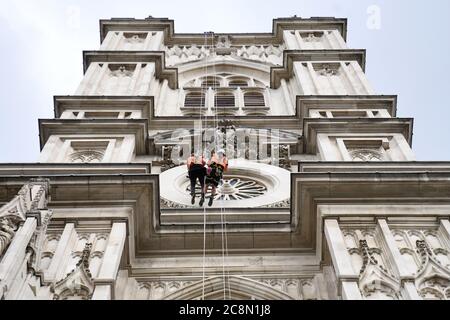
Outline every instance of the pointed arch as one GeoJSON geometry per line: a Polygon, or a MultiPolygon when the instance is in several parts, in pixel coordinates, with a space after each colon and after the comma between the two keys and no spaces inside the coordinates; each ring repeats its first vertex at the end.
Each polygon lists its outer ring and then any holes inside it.
{"type": "MultiPolygon", "coordinates": [[[[294,298],[283,292],[261,283],[254,280],[238,276],[231,276],[224,281],[223,277],[218,276],[205,279],[204,286],[205,300],[222,299],[224,298],[224,291],[225,289],[227,299],[230,298],[234,300],[248,299],[265,300],[294,300],[294,298]],[[230,294],[227,290],[230,289],[230,294]]],[[[203,291],[203,281],[198,281],[170,294],[163,299],[165,300],[198,300],[202,299],[203,291]]]]}

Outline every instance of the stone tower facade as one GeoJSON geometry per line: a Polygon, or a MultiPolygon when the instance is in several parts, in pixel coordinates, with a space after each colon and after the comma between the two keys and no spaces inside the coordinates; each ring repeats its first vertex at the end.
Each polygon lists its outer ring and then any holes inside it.
{"type": "Polygon", "coordinates": [[[55,119],[39,119],[41,153],[37,163],[0,164],[0,299],[402,299],[450,299],[450,162],[417,162],[411,149],[413,119],[396,117],[397,96],[376,94],[365,76],[365,51],[346,47],[347,19],[325,18],[275,18],[271,33],[214,34],[175,34],[173,20],[150,17],[146,19],[113,19],[100,21],[101,49],[83,52],[85,74],[74,95],[54,97],[55,119]],[[231,161],[212,206],[191,205],[185,160],[191,152],[208,152],[222,147],[231,161]]]}

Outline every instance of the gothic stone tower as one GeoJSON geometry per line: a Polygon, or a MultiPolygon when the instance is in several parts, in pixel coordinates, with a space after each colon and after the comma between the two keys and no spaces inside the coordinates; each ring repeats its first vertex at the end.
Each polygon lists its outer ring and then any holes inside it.
{"type": "Polygon", "coordinates": [[[450,163],[439,162],[416,162],[411,147],[413,119],[396,117],[396,96],[375,94],[365,75],[365,50],[346,48],[347,19],[325,18],[275,18],[272,33],[238,34],[175,34],[172,19],[147,18],[100,20],[101,50],[83,52],[85,75],[74,95],[54,97],[55,119],[39,119],[41,153],[37,163],[0,164],[0,299],[270,299],[450,299],[450,163]],[[231,164],[212,207],[191,205],[185,160],[195,139],[211,149],[218,140],[206,138],[209,129],[220,135],[231,164]],[[202,130],[195,130],[197,120],[202,130]]]}

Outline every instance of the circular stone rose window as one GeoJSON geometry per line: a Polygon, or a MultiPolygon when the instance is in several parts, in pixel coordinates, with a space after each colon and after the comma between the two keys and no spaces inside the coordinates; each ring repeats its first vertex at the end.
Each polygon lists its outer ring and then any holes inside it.
{"type": "MultiPolygon", "coordinates": [[[[255,180],[245,177],[230,177],[228,174],[223,180],[221,184],[219,184],[215,198],[217,200],[236,200],[247,199],[257,197],[262,195],[267,192],[267,188],[261,183],[255,180]]],[[[196,189],[196,196],[200,198],[201,192],[201,187],[199,182],[197,182],[196,189]]],[[[190,194],[190,182],[187,183],[186,191],[190,194]]],[[[211,189],[209,187],[209,192],[211,189]]]]}
{"type": "MultiPolygon", "coordinates": [[[[229,160],[229,170],[225,172],[223,182],[218,186],[213,207],[251,207],[270,206],[290,198],[290,172],[284,169],[275,166],[239,159],[239,160],[229,160]]],[[[162,202],[171,203],[173,207],[191,207],[190,196],[190,182],[187,176],[187,169],[185,164],[166,171],[160,174],[160,195],[162,202]]],[[[199,197],[201,193],[200,184],[196,184],[196,196],[199,197]]],[[[197,204],[192,207],[198,207],[197,204]]]]}

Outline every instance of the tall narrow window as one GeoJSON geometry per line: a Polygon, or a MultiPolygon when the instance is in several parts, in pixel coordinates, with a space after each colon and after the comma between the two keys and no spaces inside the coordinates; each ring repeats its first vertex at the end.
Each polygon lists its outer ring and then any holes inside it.
{"type": "Polygon", "coordinates": [[[204,107],[205,105],[205,94],[203,93],[188,93],[185,98],[184,107],[204,107]]]}
{"type": "Polygon", "coordinates": [[[244,94],[244,103],[245,107],[264,107],[265,105],[265,101],[264,96],[262,93],[254,92],[249,92],[244,94]]]}
{"type": "Polygon", "coordinates": [[[215,107],[221,108],[234,107],[235,107],[235,98],[233,94],[229,93],[219,93],[215,95],[215,107]]]}

